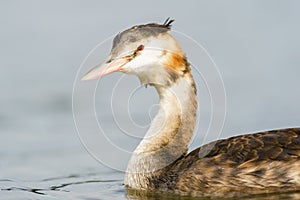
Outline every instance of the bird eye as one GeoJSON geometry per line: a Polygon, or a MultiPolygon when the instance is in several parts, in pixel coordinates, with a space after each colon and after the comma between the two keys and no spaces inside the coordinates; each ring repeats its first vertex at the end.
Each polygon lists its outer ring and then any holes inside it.
{"type": "Polygon", "coordinates": [[[144,49],[144,45],[140,45],[137,47],[137,51],[142,51],[144,49]]]}

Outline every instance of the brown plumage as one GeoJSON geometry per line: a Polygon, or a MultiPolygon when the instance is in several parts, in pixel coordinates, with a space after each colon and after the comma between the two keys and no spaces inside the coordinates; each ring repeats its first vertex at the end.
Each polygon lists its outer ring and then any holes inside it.
{"type": "Polygon", "coordinates": [[[211,144],[205,145],[193,151],[159,172],[157,176],[153,178],[151,188],[156,191],[171,192],[182,195],[201,196],[230,196],[267,193],[279,192],[300,191],[300,128],[295,129],[286,129],[270,131],[233,137],[227,139],[219,140],[213,143],[213,147],[207,155],[201,158],[201,151],[205,152],[205,148],[210,148],[211,144]]]}

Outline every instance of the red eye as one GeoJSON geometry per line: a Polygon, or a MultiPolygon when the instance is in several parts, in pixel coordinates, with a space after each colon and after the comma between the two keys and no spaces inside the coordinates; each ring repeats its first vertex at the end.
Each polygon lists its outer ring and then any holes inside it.
{"type": "Polygon", "coordinates": [[[142,51],[144,49],[144,45],[141,45],[137,47],[137,51],[142,51]]]}

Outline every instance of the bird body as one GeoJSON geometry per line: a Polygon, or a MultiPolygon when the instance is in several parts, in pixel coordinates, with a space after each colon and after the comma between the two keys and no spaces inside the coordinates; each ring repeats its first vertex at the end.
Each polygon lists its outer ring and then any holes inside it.
{"type": "Polygon", "coordinates": [[[177,42],[168,32],[172,22],[167,20],[164,24],[150,24],[135,26],[120,33],[115,37],[109,58],[101,65],[97,66],[84,76],[83,80],[94,79],[116,71],[136,75],[144,85],[152,85],[157,91],[160,98],[160,108],[144,138],[133,153],[126,170],[124,182],[127,187],[139,190],[157,191],[192,196],[235,196],[239,195],[294,191],[300,191],[300,128],[290,129],[284,129],[244,135],[216,141],[201,147],[188,154],[188,145],[194,132],[198,104],[195,83],[191,74],[190,66],[184,53],[177,42]]]}
{"type": "Polygon", "coordinates": [[[237,196],[250,194],[277,193],[296,191],[300,191],[300,162],[299,158],[300,152],[299,148],[300,144],[300,128],[296,129],[284,129],[243,135],[217,141],[203,146],[182,157],[160,172],[151,182],[152,190],[160,190],[174,193],[182,195],[199,196],[237,196]],[[205,148],[209,148],[209,153],[201,157],[201,152],[206,152],[205,148]]]}

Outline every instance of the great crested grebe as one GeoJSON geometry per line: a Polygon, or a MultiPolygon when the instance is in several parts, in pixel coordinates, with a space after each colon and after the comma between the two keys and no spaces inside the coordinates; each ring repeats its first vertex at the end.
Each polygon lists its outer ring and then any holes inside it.
{"type": "Polygon", "coordinates": [[[195,83],[190,72],[190,66],[182,50],[174,38],[168,32],[174,20],[168,20],[163,24],[153,23],[135,26],[120,33],[114,38],[111,52],[107,60],[102,64],[94,68],[84,76],[81,80],[91,80],[118,71],[128,74],[136,75],[140,80],[142,84],[155,86],[160,98],[160,108],[144,138],[134,152],[129,162],[124,182],[127,187],[139,190],[166,192],[180,195],[199,196],[233,196],[238,195],[296,191],[300,191],[300,128],[275,130],[253,134],[248,134],[215,141],[212,149],[208,148],[210,144],[198,148],[188,154],[188,145],[195,127],[197,106],[198,106],[195,83]],[[199,152],[206,149],[210,149],[206,155],[200,157],[199,152]]]}

